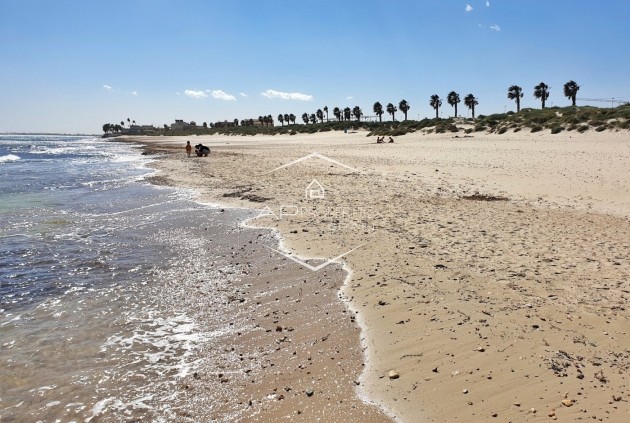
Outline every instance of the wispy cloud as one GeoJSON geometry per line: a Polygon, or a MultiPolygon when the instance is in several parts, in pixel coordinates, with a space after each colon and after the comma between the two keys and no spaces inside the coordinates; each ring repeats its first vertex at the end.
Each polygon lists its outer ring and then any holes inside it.
{"type": "Polygon", "coordinates": [[[466,4],[466,12],[470,12],[474,9],[473,8],[470,4],[466,4]]]}
{"type": "Polygon", "coordinates": [[[242,97],[247,97],[249,96],[245,93],[241,92],[240,95],[242,97]]]}
{"type": "Polygon", "coordinates": [[[352,100],[353,98],[353,96],[348,96],[347,95],[346,100],[352,100]]]}
{"type": "Polygon", "coordinates": [[[107,90],[111,90],[112,88],[112,87],[106,84],[101,87],[107,90]]]}
{"type": "Polygon", "coordinates": [[[489,27],[489,28],[497,32],[501,31],[501,27],[500,27],[496,24],[493,25],[489,27]]]}
{"type": "Polygon", "coordinates": [[[133,91],[132,90],[131,95],[136,96],[138,95],[138,92],[137,91],[133,91]]]}
{"type": "Polygon", "coordinates": [[[207,96],[206,92],[199,90],[185,90],[183,94],[189,97],[199,99],[208,97],[208,94],[207,96]]]}
{"type": "Polygon", "coordinates": [[[300,93],[292,93],[282,92],[270,89],[269,89],[261,93],[262,97],[263,96],[271,99],[276,98],[287,100],[309,101],[313,101],[313,97],[314,96],[300,93]]]}
{"type": "Polygon", "coordinates": [[[227,101],[236,101],[236,97],[232,95],[224,92],[225,91],[219,90],[211,90],[213,91],[209,91],[213,98],[222,100],[227,101]]]}
{"type": "Polygon", "coordinates": [[[488,0],[486,0],[486,7],[490,7],[490,1],[488,0]]]}

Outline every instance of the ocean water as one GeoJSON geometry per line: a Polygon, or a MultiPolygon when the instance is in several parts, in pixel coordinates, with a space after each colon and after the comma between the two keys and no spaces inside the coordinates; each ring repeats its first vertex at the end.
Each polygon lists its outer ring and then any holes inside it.
{"type": "Polygon", "coordinates": [[[141,155],[138,147],[94,138],[57,136],[0,136],[0,422],[51,421],[176,421],[187,396],[181,385],[192,374],[201,359],[198,352],[216,336],[225,336],[238,325],[224,323],[202,304],[186,290],[203,283],[210,293],[230,294],[224,286],[239,279],[233,265],[234,245],[262,235],[239,224],[250,215],[237,211],[228,212],[194,202],[191,192],[150,185],[145,179],[152,171],[147,166],[150,158],[141,155]],[[207,316],[200,325],[200,315],[207,316]]]}

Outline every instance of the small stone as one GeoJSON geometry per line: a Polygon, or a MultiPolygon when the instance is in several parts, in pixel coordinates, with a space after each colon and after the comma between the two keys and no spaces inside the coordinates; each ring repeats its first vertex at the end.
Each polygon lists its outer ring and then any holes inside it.
{"type": "Polygon", "coordinates": [[[438,373],[438,367],[436,367],[432,369],[432,372],[437,373],[438,373]]]}
{"type": "Polygon", "coordinates": [[[548,413],[549,418],[550,417],[554,417],[555,415],[555,411],[552,411],[548,413]]]}
{"type": "Polygon", "coordinates": [[[468,394],[469,390],[468,392],[468,389],[463,389],[463,394],[468,394]]]}
{"type": "Polygon", "coordinates": [[[307,388],[309,389],[306,389],[305,394],[309,397],[313,396],[314,392],[315,391],[311,388],[307,388]]]}
{"type": "Polygon", "coordinates": [[[390,380],[397,379],[400,377],[399,373],[393,370],[390,370],[388,374],[388,376],[390,380]]]}
{"type": "Polygon", "coordinates": [[[519,402],[514,402],[513,405],[517,407],[520,407],[521,405],[521,403],[519,402]]]}
{"type": "Polygon", "coordinates": [[[276,332],[282,332],[283,330],[282,326],[278,325],[276,328],[276,332]]]}
{"type": "Polygon", "coordinates": [[[479,352],[485,352],[485,348],[481,347],[478,347],[476,350],[479,352]]]}
{"type": "Polygon", "coordinates": [[[567,407],[571,407],[573,404],[573,400],[571,399],[563,399],[562,402],[563,405],[567,407]]]}
{"type": "Polygon", "coordinates": [[[491,416],[495,418],[498,417],[498,413],[493,413],[491,416]]]}
{"type": "Polygon", "coordinates": [[[535,408],[531,408],[530,411],[532,414],[536,414],[537,413],[537,409],[535,408]]]}

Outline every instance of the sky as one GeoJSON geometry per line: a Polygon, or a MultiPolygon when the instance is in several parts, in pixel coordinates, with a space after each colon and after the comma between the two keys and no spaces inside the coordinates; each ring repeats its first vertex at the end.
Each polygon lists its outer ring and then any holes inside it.
{"type": "MultiPolygon", "coordinates": [[[[0,132],[102,133],[102,124],[132,121],[160,126],[180,119],[200,123],[290,113],[298,116],[328,107],[360,107],[369,117],[375,102],[397,104],[404,99],[410,104],[409,119],[435,116],[428,102],[434,93],[443,98],[442,118],[454,114],[444,98],[453,90],[462,98],[471,93],[478,99],[477,115],[515,110],[515,103],[507,98],[508,87],[515,84],[523,88],[521,107],[540,107],[540,101],[533,97],[533,87],[542,81],[551,87],[548,106],[570,106],[562,91],[564,83],[574,79],[581,87],[577,98],[630,100],[630,0],[319,0],[315,2],[279,0],[0,0],[0,132]]],[[[606,108],[610,103],[577,101],[606,108]]],[[[460,116],[469,113],[462,103],[458,106],[460,116]]]]}

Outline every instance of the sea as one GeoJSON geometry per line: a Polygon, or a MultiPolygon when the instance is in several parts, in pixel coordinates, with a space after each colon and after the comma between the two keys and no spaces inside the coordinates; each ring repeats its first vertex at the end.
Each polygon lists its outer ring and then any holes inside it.
{"type": "MultiPolygon", "coordinates": [[[[233,321],[229,323],[205,304],[212,303],[213,292],[230,295],[225,287],[238,280],[240,271],[234,265],[235,245],[249,243],[262,235],[241,225],[251,215],[246,211],[229,211],[195,201],[194,192],[151,184],[148,179],[154,172],[149,166],[154,157],[142,155],[140,146],[93,137],[21,135],[0,135],[0,422],[182,421],[187,398],[185,381],[192,377],[203,359],[200,351],[215,339],[243,329],[233,321]],[[202,302],[190,293],[191,285],[209,287],[202,302]]],[[[275,241],[267,233],[269,244],[275,241]]]]}

